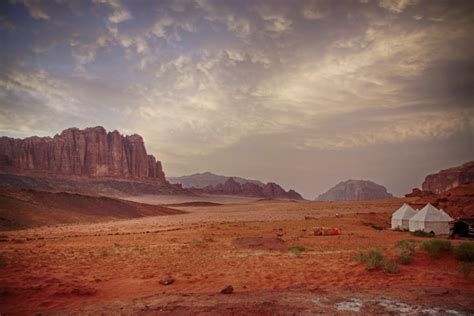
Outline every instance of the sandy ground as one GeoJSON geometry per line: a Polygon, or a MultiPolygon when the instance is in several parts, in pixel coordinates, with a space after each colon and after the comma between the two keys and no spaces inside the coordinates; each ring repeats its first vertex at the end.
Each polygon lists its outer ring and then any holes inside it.
{"type": "Polygon", "coordinates": [[[50,227],[5,233],[1,236],[0,313],[29,314],[40,312],[46,314],[144,314],[213,315],[362,314],[454,315],[474,313],[474,282],[460,272],[460,264],[450,254],[433,260],[419,249],[411,265],[400,266],[400,274],[387,274],[381,271],[369,271],[354,258],[358,251],[373,248],[382,249],[390,258],[395,255],[394,244],[399,240],[413,237],[407,233],[373,229],[371,225],[388,226],[390,213],[401,205],[401,200],[352,202],[290,202],[268,201],[207,207],[183,207],[187,214],[116,221],[98,224],[50,227]],[[333,226],[341,229],[342,236],[312,236],[312,228],[317,226],[333,226]],[[291,246],[304,246],[305,250],[299,256],[287,251],[291,246]],[[233,285],[234,294],[219,294],[225,285],[233,285]],[[165,286],[158,282],[165,278],[175,278],[175,283],[165,286]]]}

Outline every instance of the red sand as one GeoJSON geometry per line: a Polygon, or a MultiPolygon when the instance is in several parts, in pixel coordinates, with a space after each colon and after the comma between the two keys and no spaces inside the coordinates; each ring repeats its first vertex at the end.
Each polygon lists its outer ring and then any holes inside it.
{"type": "Polygon", "coordinates": [[[393,245],[399,240],[413,237],[407,233],[375,230],[366,223],[388,227],[390,213],[401,205],[401,200],[341,202],[257,202],[252,204],[186,208],[189,214],[147,218],[98,224],[55,227],[5,233],[0,248],[7,265],[0,269],[0,312],[25,314],[37,312],[55,313],[126,314],[147,312],[183,315],[261,314],[268,315],[310,312],[329,314],[356,312],[358,304],[360,313],[390,313],[390,308],[401,309],[402,303],[418,312],[425,308],[451,309],[466,312],[474,312],[474,283],[459,271],[460,265],[450,254],[434,261],[419,249],[411,265],[400,266],[401,273],[393,275],[378,271],[369,271],[353,258],[359,250],[378,248],[393,257],[397,252],[393,245]],[[341,236],[313,236],[313,227],[336,227],[341,229],[341,236]],[[298,256],[286,250],[293,246],[302,246],[306,249],[298,256]],[[225,285],[232,285],[235,290],[233,294],[219,294],[225,285]],[[177,281],[167,287],[158,283],[163,278],[173,278],[177,281]],[[275,239],[282,238],[283,247],[275,239]]]}

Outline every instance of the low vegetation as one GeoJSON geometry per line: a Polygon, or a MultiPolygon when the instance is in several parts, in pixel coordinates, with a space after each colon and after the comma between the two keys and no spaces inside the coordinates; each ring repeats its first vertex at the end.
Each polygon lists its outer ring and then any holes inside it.
{"type": "Polygon", "coordinates": [[[459,244],[454,248],[454,254],[457,259],[461,261],[470,262],[474,262],[474,243],[472,242],[463,242],[459,244]]]}
{"type": "Polygon", "coordinates": [[[298,257],[299,256],[306,250],[304,246],[293,246],[288,248],[288,252],[293,255],[298,257]]]}
{"type": "Polygon", "coordinates": [[[412,261],[412,256],[406,253],[400,253],[397,257],[397,262],[401,264],[406,265],[410,264],[412,261]]]}
{"type": "Polygon", "coordinates": [[[368,270],[377,270],[381,269],[387,273],[399,273],[399,268],[397,264],[393,261],[386,258],[386,256],[377,250],[370,250],[366,252],[360,252],[356,259],[361,262],[365,264],[368,270]]]}
{"type": "Polygon", "coordinates": [[[413,235],[419,237],[427,237],[431,238],[435,236],[433,233],[429,233],[424,231],[418,230],[410,233],[413,235]]]}
{"type": "Polygon", "coordinates": [[[199,246],[203,245],[203,241],[198,239],[194,239],[190,242],[192,246],[199,246]]]}
{"type": "Polygon", "coordinates": [[[445,253],[451,251],[452,247],[451,242],[447,240],[433,239],[432,240],[426,241],[421,243],[420,248],[426,251],[430,256],[430,257],[435,258],[435,259],[440,257],[442,253],[445,253]]]}

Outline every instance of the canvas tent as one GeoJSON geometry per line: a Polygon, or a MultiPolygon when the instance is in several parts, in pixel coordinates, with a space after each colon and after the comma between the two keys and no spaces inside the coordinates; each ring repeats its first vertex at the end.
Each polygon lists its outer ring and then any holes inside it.
{"type": "Polygon", "coordinates": [[[409,219],[413,217],[416,213],[416,211],[409,205],[405,203],[396,211],[392,214],[391,221],[391,228],[394,229],[409,229],[409,219]]]}
{"type": "Polygon", "coordinates": [[[415,214],[409,221],[409,231],[413,232],[419,230],[426,232],[432,232],[437,235],[442,234],[449,234],[449,222],[453,220],[446,212],[438,210],[438,209],[429,203],[425,207],[415,214]]]}

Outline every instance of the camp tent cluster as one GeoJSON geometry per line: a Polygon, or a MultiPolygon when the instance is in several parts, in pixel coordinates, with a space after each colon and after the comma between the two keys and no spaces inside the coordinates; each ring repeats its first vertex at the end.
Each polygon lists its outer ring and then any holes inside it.
{"type": "Polygon", "coordinates": [[[447,213],[442,210],[439,210],[429,203],[419,211],[414,209],[409,205],[405,203],[396,211],[392,214],[391,223],[392,229],[397,229],[408,230],[411,232],[417,231],[432,232],[437,235],[442,234],[449,234],[449,222],[453,220],[447,213]]]}

